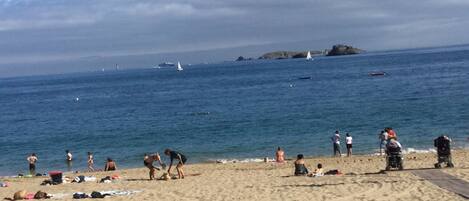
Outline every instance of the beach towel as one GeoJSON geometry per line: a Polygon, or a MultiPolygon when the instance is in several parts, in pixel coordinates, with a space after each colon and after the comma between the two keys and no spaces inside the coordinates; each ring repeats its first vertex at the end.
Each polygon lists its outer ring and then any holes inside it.
{"type": "Polygon", "coordinates": [[[102,191],[99,193],[108,195],[113,196],[121,196],[125,195],[126,196],[141,192],[143,191],[132,190],[128,191],[113,190],[111,191],[102,191]]]}
{"type": "Polygon", "coordinates": [[[342,174],[339,170],[335,169],[336,170],[330,170],[323,174],[326,175],[342,175],[342,174]]]}

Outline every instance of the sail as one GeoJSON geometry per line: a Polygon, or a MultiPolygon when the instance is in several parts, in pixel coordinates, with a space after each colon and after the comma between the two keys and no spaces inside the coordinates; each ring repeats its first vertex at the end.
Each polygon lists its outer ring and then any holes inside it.
{"type": "Polygon", "coordinates": [[[177,64],[177,71],[182,71],[183,69],[179,61],[177,64]]]}
{"type": "Polygon", "coordinates": [[[308,51],[306,58],[306,60],[312,60],[312,57],[310,51],[308,51]]]}

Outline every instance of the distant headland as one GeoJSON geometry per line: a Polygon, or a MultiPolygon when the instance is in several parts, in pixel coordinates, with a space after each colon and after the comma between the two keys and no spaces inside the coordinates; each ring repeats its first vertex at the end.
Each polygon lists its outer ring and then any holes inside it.
{"type": "MultiPolygon", "coordinates": [[[[364,52],[364,50],[353,47],[349,45],[339,44],[332,46],[332,49],[327,49],[322,51],[316,50],[309,50],[309,51],[313,57],[318,56],[337,56],[346,55],[359,54],[363,52],[364,52]]],[[[287,59],[302,58],[306,58],[307,56],[308,50],[306,51],[277,51],[265,53],[261,56],[257,58],[259,59],[287,59]]],[[[240,61],[253,60],[253,58],[246,58],[242,56],[239,56],[236,60],[236,61],[240,61]]]]}

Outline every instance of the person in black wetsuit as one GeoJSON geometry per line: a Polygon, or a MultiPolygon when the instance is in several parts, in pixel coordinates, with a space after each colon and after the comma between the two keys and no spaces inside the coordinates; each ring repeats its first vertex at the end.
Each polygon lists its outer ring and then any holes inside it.
{"type": "Polygon", "coordinates": [[[180,160],[179,161],[176,167],[178,174],[178,178],[180,179],[184,179],[184,175],[183,166],[186,162],[187,160],[186,156],[185,156],[179,152],[171,150],[172,149],[166,149],[164,153],[168,156],[170,157],[170,164],[168,169],[168,173],[170,176],[172,164],[174,159],[180,160]]]}

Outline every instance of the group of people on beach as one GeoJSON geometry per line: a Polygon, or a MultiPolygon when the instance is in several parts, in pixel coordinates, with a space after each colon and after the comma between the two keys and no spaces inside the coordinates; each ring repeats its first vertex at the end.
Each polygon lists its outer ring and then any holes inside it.
{"type": "MultiPolygon", "coordinates": [[[[36,173],[36,164],[38,160],[37,154],[35,153],[31,153],[27,158],[27,160],[29,164],[29,170],[30,174],[34,176],[36,173]]],[[[115,161],[108,157],[106,161],[104,171],[113,171],[117,170],[117,166],[115,162],[115,161]]],[[[94,162],[93,153],[91,152],[87,152],[88,158],[87,156],[88,171],[97,171],[94,167],[94,162]]],[[[73,156],[71,152],[72,151],[66,150],[66,162],[70,172],[70,170],[73,159],[73,156]]]]}
{"type": "MultiPolygon", "coordinates": [[[[185,176],[183,169],[184,164],[187,162],[187,157],[181,153],[170,149],[165,149],[164,154],[168,156],[170,160],[170,164],[166,174],[169,176],[171,175],[171,169],[173,165],[173,161],[176,160],[178,161],[176,168],[178,175],[178,179],[183,179],[185,176]]],[[[151,155],[145,154],[144,159],[144,164],[149,170],[150,181],[151,180],[155,179],[155,170],[160,170],[160,168],[154,166],[153,164],[156,160],[164,170],[166,166],[162,161],[159,152],[151,155]]],[[[36,175],[36,165],[38,158],[36,153],[31,153],[27,158],[29,166],[29,171],[32,176],[36,175]]],[[[108,157],[104,167],[104,171],[113,171],[117,170],[117,166],[115,161],[108,157]]],[[[101,171],[94,168],[94,158],[92,152],[88,152],[87,155],[88,171],[101,171]]],[[[66,150],[66,162],[70,169],[71,162],[73,161],[73,157],[72,153],[68,150],[66,150]]]]}
{"type": "MultiPolygon", "coordinates": [[[[173,165],[173,160],[178,160],[178,165],[177,163],[176,168],[178,175],[178,179],[184,179],[185,175],[183,169],[184,164],[187,162],[187,157],[183,154],[177,151],[172,150],[167,148],[164,152],[165,155],[169,156],[170,160],[170,164],[168,169],[166,173],[162,175],[163,179],[168,179],[171,175],[171,169],[173,165]]],[[[166,169],[166,165],[163,163],[159,154],[159,153],[149,155],[147,154],[144,155],[144,161],[143,159],[144,164],[149,170],[149,176],[150,180],[156,179],[155,178],[155,171],[161,169],[158,167],[156,167],[152,164],[156,161],[159,163],[162,168],[162,169],[166,169]]]]}
{"type": "MultiPolygon", "coordinates": [[[[382,156],[384,150],[391,139],[396,140],[397,140],[397,135],[395,131],[390,127],[387,127],[383,129],[379,135],[380,145],[380,153],[382,156]]],[[[340,133],[337,129],[331,138],[333,150],[333,156],[342,156],[341,149],[341,138],[340,133]]],[[[348,157],[352,156],[352,150],[353,138],[350,133],[346,133],[345,142],[347,151],[347,155],[348,157]]]]}
{"type": "MultiPolygon", "coordinates": [[[[332,143],[333,147],[333,156],[339,156],[339,158],[342,154],[341,153],[341,149],[340,142],[341,138],[340,134],[338,130],[336,130],[334,134],[331,138],[332,143]]],[[[352,145],[353,139],[350,133],[346,133],[345,144],[346,144],[347,154],[348,157],[352,156],[352,145]]]]}

